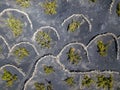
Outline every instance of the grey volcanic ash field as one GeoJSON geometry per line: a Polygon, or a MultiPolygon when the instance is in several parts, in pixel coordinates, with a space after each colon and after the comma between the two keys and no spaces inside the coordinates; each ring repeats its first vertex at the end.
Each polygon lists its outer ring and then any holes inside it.
{"type": "Polygon", "coordinates": [[[120,90],[120,0],[0,0],[0,90],[120,90]]]}

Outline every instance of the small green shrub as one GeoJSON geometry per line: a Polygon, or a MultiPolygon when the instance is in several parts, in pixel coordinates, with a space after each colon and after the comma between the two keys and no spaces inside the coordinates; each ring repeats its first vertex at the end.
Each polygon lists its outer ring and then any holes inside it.
{"type": "Polygon", "coordinates": [[[29,56],[29,51],[24,47],[19,47],[13,51],[13,53],[15,56],[21,60],[28,56],[29,56]]]}
{"type": "Polygon", "coordinates": [[[9,87],[11,87],[16,80],[19,79],[16,77],[18,76],[14,74],[14,75],[10,72],[5,69],[4,68],[4,72],[2,76],[2,80],[6,81],[6,85],[9,87]]]}
{"type": "Polygon", "coordinates": [[[45,88],[45,84],[44,83],[40,83],[36,82],[35,84],[34,82],[35,89],[38,90],[47,90],[45,88]]]}
{"type": "Polygon", "coordinates": [[[23,29],[22,31],[23,26],[22,22],[18,19],[14,18],[16,17],[10,16],[7,20],[7,24],[11,30],[15,38],[16,37],[17,37],[21,35],[23,31],[23,29]]]}
{"type": "Polygon", "coordinates": [[[120,16],[120,1],[117,5],[116,10],[117,15],[120,16]]]}
{"type": "Polygon", "coordinates": [[[40,45],[42,46],[40,47],[46,48],[50,48],[50,46],[52,39],[49,35],[49,34],[43,31],[39,31],[36,36],[36,42],[40,45]]]}
{"type": "Polygon", "coordinates": [[[16,0],[16,1],[21,7],[28,8],[30,5],[30,0],[16,0]]]}
{"type": "Polygon", "coordinates": [[[67,52],[68,58],[68,60],[73,64],[78,64],[81,59],[81,58],[78,52],[75,51],[75,48],[70,48],[68,54],[67,52]]]}
{"type": "Polygon", "coordinates": [[[94,81],[94,80],[86,75],[85,75],[82,81],[82,86],[89,87],[91,86],[89,85],[92,85],[94,81]]]}
{"type": "Polygon", "coordinates": [[[80,22],[76,21],[72,21],[68,26],[68,31],[73,32],[75,32],[80,26],[80,22]]]}
{"type": "Polygon", "coordinates": [[[104,75],[98,75],[97,77],[97,81],[96,84],[97,82],[97,87],[100,88],[111,90],[112,90],[113,86],[113,78],[111,74],[109,77],[105,77],[104,75]]]}
{"type": "Polygon", "coordinates": [[[2,50],[2,46],[0,46],[0,54],[2,54],[3,48],[2,50]]]}
{"type": "Polygon", "coordinates": [[[107,56],[108,44],[104,44],[103,41],[99,40],[97,43],[97,45],[98,51],[101,56],[107,56]]]}
{"type": "Polygon", "coordinates": [[[47,74],[50,74],[54,72],[54,70],[52,66],[46,66],[45,64],[44,68],[44,72],[47,74]]]}
{"type": "Polygon", "coordinates": [[[48,83],[48,85],[43,84],[45,83],[40,83],[36,82],[35,84],[34,82],[35,89],[38,90],[53,90],[53,88],[52,84],[48,83]]]}
{"type": "Polygon", "coordinates": [[[52,84],[48,84],[47,86],[47,90],[53,90],[53,88],[52,84]]]}
{"type": "Polygon", "coordinates": [[[46,0],[44,3],[43,2],[41,6],[44,8],[44,12],[49,15],[53,15],[57,13],[57,1],[56,0],[50,1],[46,0]]]}
{"type": "Polygon", "coordinates": [[[73,77],[69,77],[64,80],[65,81],[67,85],[72,86],[75,84],[74,78],[73,77]]]}

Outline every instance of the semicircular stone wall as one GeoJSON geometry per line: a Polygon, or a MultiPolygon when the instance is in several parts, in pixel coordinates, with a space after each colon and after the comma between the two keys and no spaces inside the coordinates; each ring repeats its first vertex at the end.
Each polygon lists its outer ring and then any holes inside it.
{"type": "Polygon", "coordinates": [[[120,90],[120,0],[0,0],[0,90],[120,90]]]}

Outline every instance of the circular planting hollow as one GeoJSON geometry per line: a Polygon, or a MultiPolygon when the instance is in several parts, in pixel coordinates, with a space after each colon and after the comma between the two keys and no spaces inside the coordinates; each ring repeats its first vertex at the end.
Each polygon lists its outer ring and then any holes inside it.
{"type": "Polygon", "coordinates": [[[8,9],[3,10],[0,14],[0,19],[1,17],[0,21],[1,27],[0,25],[1,32],[0,30],[1,35],[2,35],[9,41],[7,42],[11,44],[15,42],[12,42],[15,40],[16,42],[21,40],[21,38],[26,38],[24,37],[30,36],[32,31],[31,31],[33,27],[30,18],[29,20],[29,16],[24,12],[17,9],[8,8],[8,9]]]}
{"type": "Polygon", "coordinates": [[[56,43],[60,38],[60,37],[55,28],[48,26],[44,26],[46,27],[42,27],[35,32],[32,39],[34,41],[42,48],[50,48],[54,47],[54,46],[56,43]]]}
{"type": "Polygon", "coordinates": [[[40,27],[33,35],[32,40],[34,43],[40,55],[41,56],[47,53],[49,53],[54,52],[54,51],[56,48],[56,46],[58,42],[60,39],[60,37],[57,31],[54,27],[48,26],[42,26],[44,27],[40,27]]]}
{"type": "Polygon", "coordinates": [[[61,25],[65,28],[65,30],[69,32],[71,34],[79,33],[80,35],[81,31],[80,33],[81,30],[90,31],[91,32],[92,27],[91,23],[87,17],[85,15],[81,14],[74,14],[65,19],[61,25]],[[85,27],[88,26],[87,28],[85,27]]]}
{"type": "Polygon", "coordinates": [[[91,64],[89,65],[90,67],[91,68],[99,70],[115,70],[115,71],[119,70],[119,65],[118,61],[119,57],[118,58],[119,54],[119,46],[117,38],[113,34],[107,33],[108,34],[104,34],[96,36],[95,38],[91,40],[87,47],[87,48],[89,55],[88,54],[91,64]]]}
{"type": "Polygon", "coordinates": [[[9,57],[14,58],[14,62],[16,62],[18,64],[26,64],[24,63],[28,64],[26,63],[31,63],[34,58],[35,60],[35,57],[39,54],[34,46],[35,45],[30,44],[32,43],[26,42],[23,42],[19,43],[15,45],[11,48],[9,53],[9,57]]]}
{"type": "Polygon", "coordinates": [[[1,90],[10,90],[17,89],[17,88],[19,85],[21,81],[25,75],[20,69],[12,65],[5,65],[1,67],[0,70],[0,86],[1,90]]]}
{"type": "Polygon", "coordinates": [[[89,70],[89,68],[87,68],[87,66],[89,63],[88,57],[88,53],[85,46],[83,44],[79,43],[71,43],[67,45],[66,45],[59,54],[58,57],[60,61],[60,62],[62,65],[64,69],[66,69],[71,72],[83,72],[89,70]]]}

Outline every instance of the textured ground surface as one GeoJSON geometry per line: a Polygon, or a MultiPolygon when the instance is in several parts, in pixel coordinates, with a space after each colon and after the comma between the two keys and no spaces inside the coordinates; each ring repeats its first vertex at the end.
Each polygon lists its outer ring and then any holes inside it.
{"type": "Polygon", "coordinates": [[[93,77],[98,74],[102,74],[107,75],[112,73],[114,80],[113,90],[120,90],[118,87],[120,86],[120,78],[119,74],[120,70],[120,19],[116,13],[116,5],[120,0],[96,0],[95,4],[87,0],[57,0],[57,14],[53,15],[45,15],[43,8],[38,4],[44,2],[44,0],[31,0],[31,4],[29,8],[24,8],[17,4],[16,4],[15,0],[0,0],[0,47],[2,48],[2,52],[0,54],[0,76],[3,74],[3,69],[5,68],[18,76],[18,81],[16,81],[12,87],[6,87],[5,82],[0,78],[0,90],[35,90],[34,82],[39,82],[46,83],[46,80],[51,81],[53,86],[53,90],[104,90],[101,88],[97,88],[96,85],[91,85],[90,88],[82,87],[81,83],[83,75],[87,75],[93,77]],[[23,33],[18,37],[14,37],[10,29],[6,24],[6,19],[10,16],[8,15],[12,15],[22,21],[24,25],[23,29],[23,33]],[[49,32],[53,42],[51,45],[51,48],[41,48],[41,46],[37,44],[35,40],[35,36],[37,32],[42,30],[48,32],[49,32]],[[70,63],[67,59],[67,54],[71,47],[78,49],[82,57],[80,62],[76,65],[70,63]],[[103,57],[100,56],[97,50],[97,41],[102,39],[105,43],[110,42],[110,44],[107,52],[107,56],[103,57]],[[12,53],[17,47],[24,47],[29,51],[29,56],[24,58],[20,62],[12,53]],[[84,22],[76,31],[72,33],[67,30],[69,24],[73,19],[84,22]],[[55,72],[49,75],[46,75],[43,70],[43,65],[54,66],[55,72]],[[64,81],[68,77],[74,77],[75,85],[71,87],[71,86],[67,85],[64,81]]]}

